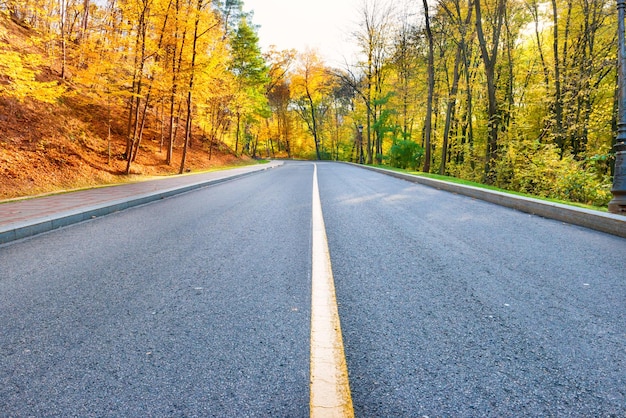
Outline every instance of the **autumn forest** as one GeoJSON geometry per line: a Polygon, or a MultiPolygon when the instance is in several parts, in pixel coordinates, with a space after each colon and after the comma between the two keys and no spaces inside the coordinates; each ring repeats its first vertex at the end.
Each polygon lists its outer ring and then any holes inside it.
{"type": "MultiPolygon", "coordinates": [[[[611,195],[613,148],[617,126],[617,14],[614,0],[420,0],[408,1],[364,0],[356,12],[358,23],[347,29],[360,54],[340,68],[327,65],[319,51],[261,50],[253,13],[245,13],[245,0],[0,0],[0,154],[1,198],[19,195],[13,189],[37,182],[37,174],[54,183],[54,168],[76,173],[75,178],[56,181],[56,188],[89,183],[81,175],[98,184],[137,174],[174,174],[255,159],[280,158],[334,160],[383,165],[456,177],[534,195],[606,207],[611,195]]],[[[45,190],[33,187],[28,192],[45,190]]]]}

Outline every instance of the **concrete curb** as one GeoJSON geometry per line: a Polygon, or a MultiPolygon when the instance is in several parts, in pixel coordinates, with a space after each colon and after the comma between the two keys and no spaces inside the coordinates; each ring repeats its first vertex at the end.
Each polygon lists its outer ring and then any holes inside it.
{"type": "Polygon", "coordinates": [[[273,168],[280,167],[283,163],[261,166],[257,169],[246,172],[208,180],[200,181],[183,186],[169,188],[138,195],[132,197],[108,201],[108,202],[90,206],[83,206],[74,210],[66,211],[53,215],[34,219],[23,222],[10,224],[4,227],[0,227],[0,245],[84,221],[134,207],[213,185],[240,178],[265,171],[273,168]]]}
{"type": "Polygon", "coordinates": [[[452,183],[375,167],[352,164],[360,167],[389,175],[398,178],[412,182],[485,201],[524,212],[596,230],[621,237],[626,238],[626,216],[607,213],[550,202],[486,189],[452,183]]]}

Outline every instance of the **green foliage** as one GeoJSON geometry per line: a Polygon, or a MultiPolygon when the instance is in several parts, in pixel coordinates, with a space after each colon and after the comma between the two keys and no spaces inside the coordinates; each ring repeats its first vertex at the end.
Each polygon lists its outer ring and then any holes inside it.
{"type": "Polygon", "coordinates": [[[498,168],[499,175],[497,181],[498,186],[506,189],[548,198],[558,199],[597,206],[606,206],[612,197],[610,191],[611,186],[609,177],[600,173],[594,166],[602,163],[602,157],[597,157],[584,161],[580,161],[567,154],[561,158],[557,146],[553,144],[542,144],[536,141],[523,141],[518,143],[510,143],[504,156],[498,168]]]}
{"type": "Polygon", "coordinates": [[[418,144],[410,140],[403,139],[395,141],[394,142],[389,151],[388,159],[391,166],[410,170],[416,170],[421,165],[421,161],[424,154],[424,149],[418,144]]]}
{"type": "Polygon", "coordinates": [[[332,160],[332,155],[330,151],[324,150],[320,150],[320,160],[332,160]]]}
{"type": "Polygon", "coordinates": [[[254,28],[248,24],[247,20],[243,18],[235,34],[231,41],[232,59],[231,69],[238,79],[242,81],[244,86],[258,88],[264,85],[268,80],[268,68],[262,56],[260,48],[258,44],[259,40],[254,28]]]}
{"type": "MultiPolygon", "coordinates": [[[[373,123],[372,128],[376,133],[379,138],[383,138],[387,133],[393,133],[398,129],[394,122],[391,118],[397,113],[395,109],[385,109],[383,108],[374,124],[373,123]]],[[[381,106],[386,104],[391,94],[383,100],[379,100],[378,103],[381,106]]]]}

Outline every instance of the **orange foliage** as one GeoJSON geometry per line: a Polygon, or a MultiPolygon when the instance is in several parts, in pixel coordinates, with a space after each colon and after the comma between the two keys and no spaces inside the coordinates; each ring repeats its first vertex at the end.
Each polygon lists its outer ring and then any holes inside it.
{"type": "MultiPolygon", "coordinates": [[[[0,37],[6,42],[0,52],[0,199],[5,199],[97,185],[135,180],[142,177],[173,174],[177,172],[182,139],[177,138],[172,166],[165,165],[165,147],[161,148],[161,131],[155,117],[150,118],[142,145],[130,177],[122,175],[127,161],[122,158],[126,142],[126,122],[127,110],[114,103],[111,108],[111,143],[109,149],[109,103],[93,94],[86,86],[61,80],[59,70],[45,63],[43,51],[37,52],[28,41],[29,32],[0,14],[0,37]],[[4,64],[17,59],[10,70],[4,64]]],[[[186,167],[193,171],[240,163],[241,159],[231,154],[226,146],[219,145],[220,152],[214,149],[210,160],[206,147],[198,138],[194,138],[192,148],[188,151],[186,167]]]]}

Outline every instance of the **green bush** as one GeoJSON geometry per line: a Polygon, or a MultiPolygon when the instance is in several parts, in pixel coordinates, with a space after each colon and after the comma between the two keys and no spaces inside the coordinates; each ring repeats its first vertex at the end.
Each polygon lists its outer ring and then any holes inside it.
{"type": "Polygon", "coordinates": [[[424,149],[418,144],[409,140],[396,140],[389,151],[388,159],[391,166],[403,169],[413,170],[417,170],[421,163],[422,158],[424,154],[424,149]]]}
{"type": "Polygon", "coordinates": [[[498,186],[510,190],[527,193],[542,197],[551,198],[599,206],[606,206],[611,199],[610,186],[610,179],[606,176],[599,175],[593,168],[594,161],[580,161],[567,154],[561,157],[557,148],[553,145],[527,141],[509,145],[498,167],[498,186]]]}

